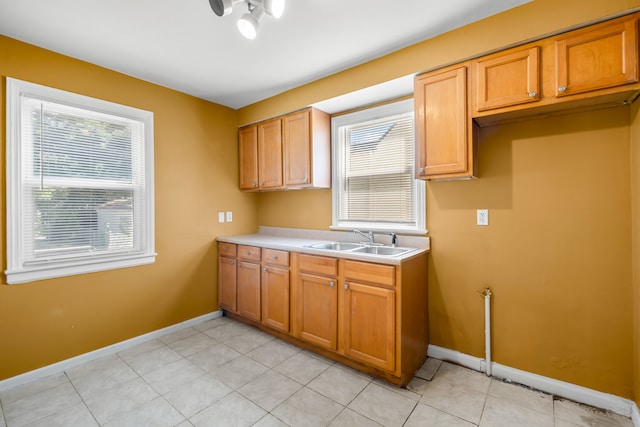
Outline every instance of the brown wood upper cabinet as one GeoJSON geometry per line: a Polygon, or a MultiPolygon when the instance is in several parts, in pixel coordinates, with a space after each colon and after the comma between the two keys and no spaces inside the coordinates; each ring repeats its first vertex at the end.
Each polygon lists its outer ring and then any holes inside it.
{"type": "Polygon", "coordinates": [[[638,35],[637,22],[638,14],[634,14],[568,32],[482,57],[472,61],[472,78],[471,115],[482,127],[539,115],[555,114],[624,104],[635,98],[640,90],[638,71],[638,35]]]}
{"type": "Polygon", "coordinates": [[[254,190],[258,189],[258,149],[257,126],[251,126],[239,129],[239,160],[240,166],[239,170],[240,188],[243,190],[254,190]]]}
{"type": "Polygon", "coordinates": [[[258,145],[258,167],[259,187],[264,190],[281,188],[283,184],[282,155],[282,119],[274,119],[257,125],[258,145]]]}
{"type": "Polygon", "coordinates": [[[330,188],[330,115],[312,107],[273,119],[240,128],[239,133],[240,189],[250,191],[270,191],[294,188],[330,188]]]}
{"type": "Polygon", "coordinates": [[[640,83],[638,65],[638,19],[640,12],[511,48],[417,76],[415,80],[414,91],[416,126],[416,179],[441,179],[464,178],[475,176],[478,128],[536,116],[571,112],[629,103],[640,94],[640,83]]]}
{"type": "Polygon", "coordinates": [[[474,61],[476,95],[475,112],[538,101],[540,97],[540,87],[539,46],[534,46],[521,49],[510,50],[487,56],[474,61]]]}
{"type": "Polygon", "coordinates": [[[423,179],[471,177],[474,172],[474,143],[471,131],[473,124],[467,111],[468,63],[464,63],[416,76],[414,84],[414,93],[416,128],[416,178],[423,179]]]}
{"type": "Polygon", "coordinates": [[[637,24],[635,19],[627,18],[568,33],[567,35],[558,37],[555,42],[557,78],[555,95],[559,97],[631,83],[638,82],[637,24]]]}

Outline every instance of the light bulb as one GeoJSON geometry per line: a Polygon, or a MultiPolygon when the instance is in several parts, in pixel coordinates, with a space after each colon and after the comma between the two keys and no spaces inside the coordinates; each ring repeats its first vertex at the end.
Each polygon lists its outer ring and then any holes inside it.
{"type": "Polygon", "coordinates": [[[252,40],[256,38],[257,34],[257,31],[259,27],[259,23],[257,19],[250,14],[245,14],[237,21],[237,26],[241,34],[248,39],[252,40]]]}
{"type": "Polygon", "coordinates": [[[284,11],[285,5],[285,0],[264,0],[264,6],[267,13],[277,19],[281,17],[284,11]]]}
{"type": "Polygon", "coordinates": [[[265,13],[264,8],[258,5],[255,5],[250,13],[246,13],[238,20],[237,24],[238,28],[242,35],[248,39],[252,40],[256,38],[258,29],[260,25],[260,21],[265,13]]]}

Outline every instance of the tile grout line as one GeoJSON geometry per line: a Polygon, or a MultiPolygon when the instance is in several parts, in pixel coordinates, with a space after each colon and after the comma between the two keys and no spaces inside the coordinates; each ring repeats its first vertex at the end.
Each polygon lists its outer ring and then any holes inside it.
{"type": "Polygon", "coordinates": [[[93,413],[87,404],[83,396],[81,395],[76,386],[71,379],[68,374],[66,370],[63,373],[65,377],[72,387],[80,399],[82,403],[84,406],[99,427],[101,425],[98,421],[93,413]]]}

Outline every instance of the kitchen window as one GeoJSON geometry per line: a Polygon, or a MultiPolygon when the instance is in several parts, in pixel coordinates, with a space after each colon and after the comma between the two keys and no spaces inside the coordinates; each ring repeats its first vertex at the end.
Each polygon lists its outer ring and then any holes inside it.
{"type": "Polygon", "coordinates": [[[333,206],[332,229],[364,229],[425,234],[425,189],[423,181],[415,179],[415,156],[413,99],[408,99],[332,118],[333,206]]]}
{"type": "Polygon", "coordinates": [[[153,141],[153,113],[14,79],[7,78],[7,242],[8,264],[6,274],[8,283],[17,283],[146,264],[154,262],[153,141]]]}

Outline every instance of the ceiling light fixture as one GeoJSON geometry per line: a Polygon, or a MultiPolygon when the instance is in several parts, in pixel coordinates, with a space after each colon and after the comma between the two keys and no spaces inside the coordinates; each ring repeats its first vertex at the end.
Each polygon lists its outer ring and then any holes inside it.
{"type": "Polygon", "coordinates": [[[232,10],[234,4],[244,1],[245,0],[209,0],[210,5],[215,14],[220,17],[230,14],[232,10]]]}
{"type": "Polygon", "coordinates": [[[256,38],[258,29],[259,29],[260,21],[265,13],[264,9],[259,6],[253,6],[253,9],[249,13],[245,13],[237,22],[237,26],[241,34],[248,39],[252,40],[256,38]]]}
{"type": "Polygon", "coordinates": [[[262,17],[267,14],[277,19],[281,17],[284,11],[285,5],[285,0],[209,0],[210,5],[215,14],[220,17],[227,15],[231,13],[235,4],[240,3],[246,3],[248,12],[242,15],[237,24],[239,30],[243,36],[249,39],[255,39],[262,17]]]}

